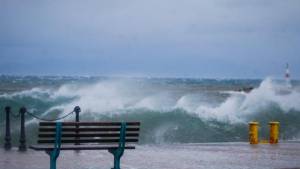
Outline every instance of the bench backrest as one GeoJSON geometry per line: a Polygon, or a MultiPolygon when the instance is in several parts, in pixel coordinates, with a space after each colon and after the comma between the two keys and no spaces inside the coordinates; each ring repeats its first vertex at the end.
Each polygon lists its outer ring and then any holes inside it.
{"type": "MultiPolygon", "coordinates": [[[[64,144],[106,144],[119,143],[120,139],[121,122],[62,122],[61,143],[64,144]]],[[[39,133],[38,138],[39,136],[38,143],[41,144],[50,144],[55,142],[56,126],[56,122],[40,122],[39,133]]],[[[140,126],[140,122],[126,122],[126,132],[125,143],[136,143],[138,142],[140,126]]]]}

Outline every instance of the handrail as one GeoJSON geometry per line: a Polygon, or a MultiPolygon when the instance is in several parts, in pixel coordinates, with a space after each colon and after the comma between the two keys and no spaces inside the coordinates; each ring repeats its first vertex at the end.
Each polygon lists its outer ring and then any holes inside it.
{"type": "Polygon", "coordinates": [[[31,112],[27,111],[28,110],[24,107],[21,107],[18,114],[15,114],[11,112],[11,108],[10,106],[6,106],[5,109],[6,114],[6,118],[5,143],[4,147],[8,150],[11,149],[11,140],[10,121],[10,117],[12,114],[12,117],[17,118],[21,117],[20,118],[21,122],[20,129],[19,150],[22,151],[26,151],[27,149],[26,142],[25,123],[25,114],[27,114],[33,118],[43,121],[51,122],[61,120],[66,118],[73,114],[74,112],[76,113],[75,120],[77,122],[79,122],[79,114],[81,111],[80,107],[78,106],[74,107],[73,111],[64,115],[63,116],[52,119],[47,119],[36,115],[31,112]]]}

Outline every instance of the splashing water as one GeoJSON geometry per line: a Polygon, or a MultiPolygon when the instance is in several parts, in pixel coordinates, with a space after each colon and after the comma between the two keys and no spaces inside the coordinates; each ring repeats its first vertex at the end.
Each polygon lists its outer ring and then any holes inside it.
{"type": "MultiPolygon", "coordinates": [[[[104,79],[97,80],[81,79],[71,83],[65,82],[55,86],[39,86],[28,89],[10,93],[6,92],[0,95],[1,105],[3,107],[7,105],[18,107],[26,105],[30,112],[42,117],[53,118],[69,112],[77,105],[82,106],[81,119],[92,120],[134,120],[141,121],[143,126],[142,131],[142,142],[158,143],[161,142],[196,142],[219,141],[243,141],[247,140],[247,123],[252,120],[260,120],[262,124],[272,120],[279,120],[282,124],[282,139],[296,139],[300,135],[296,130],[299,126],[300,114],[300,103],[298,102],[300,94],[298,85],[283,94],[282,93],[285,85],[268,77],[260,83],[255,81],[219,80],[153,79],[104,79]],[[236,90],[244,86],[245,84],[249,86],[254,84],[255,88],[250,93],[236,92],[236,90]]],[[[31,118],[27,120],[27,125],[35,124],[38,121],[31,118]]],[[[73,116],[65,120],[73,120],[73,116]]]]}

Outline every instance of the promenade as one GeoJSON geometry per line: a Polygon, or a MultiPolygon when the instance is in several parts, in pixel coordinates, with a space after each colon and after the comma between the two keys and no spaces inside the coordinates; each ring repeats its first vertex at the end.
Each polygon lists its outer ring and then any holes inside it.
{"type": "MultiPolygon", "coordinates": [[[[137,150],[126,150],[121,162],[121,168],[124,169],[300,169],[300,143],[281,143],[277,145],[262,144],[253,146],[246,143],[210,143],[206,144],[183,144],[161,145],[147,145],[137,146],[137,150]]],[[[113,165],[113,156],[106,151],[82,151],[78,152],[70,151],[62,151],[58,160],[58,169],[110,169],[113,165]]],[[[6,152],[2,147],[0,150],[0,169],[49,169],[49,159],[47,153],[30,150],[26,152],[18,152],[16,148],[6,152]]]]}

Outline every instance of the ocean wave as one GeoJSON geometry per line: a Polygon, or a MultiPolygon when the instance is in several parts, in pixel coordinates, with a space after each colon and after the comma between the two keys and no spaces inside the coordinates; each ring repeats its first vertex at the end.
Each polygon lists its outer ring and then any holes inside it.
{"type": "MultiPolygon", "coordinates": [[[[247,123],[253,120],[257,120],[265,124],[272,120],[279,120],[282,124],[282,139],[294,139],[298,138],[300,134],[296,129],[299,125],[300,115],[300,103],[298,102],[300,94],[296,87],[291,89],[287,92],[281,93],[281,89],[285,89],[285,85],[269,78],[261,81],[261,84],[248,93],[231,90],[214,90],[201,87],[200,90],[195,90],[195,84],[189,86],[189,84],[180,85],[172,84],[170,87],[165,84],[157,85],[141,80],[104,80],[90,84],[84,83],[80,83],[64,84],[57,88],[42,88],[36,87],[32,89],[8,94],[7,93],[0,96],[1,106],[10,105],[14,107],[26,106],[33,113],[41,117],[54,118],[71,111],[78,105],[82,107],[81,118],[89,120],[134,120],[141,121],[143,125],[142,141],[159,143],[164,142],[194,142],[217,141],[243,141],[247,140],[247,123]]],[[[34,125],[37,121],[31,118],[27,121],[26,125],[34,125]]],[[[74,117],[70,117],[66,120],[73,120],[74,117]]],[[[267,127],[263,127],[266,133],[267,127]]]]}
{"type": "MultiPolygon", "coordinates": [[[[233,122],[241,122],[249,119],[245,118],[250,114],[255,114],[266,108],[275,104],[279,106],[285,114],[292,110],[300,111],[300,104],[298,100],[300,97],[300,92],[296,90],[292,90],[286,94],[278,94],[278,89],[284,88],[283,84],[277,83],[270,78],[266,78],[259,86],[248,93],[232,91],[218,91],[215,93],[205,93],[205,91],[198,91],[194,93],[189,92],[177,94],[175,90],[157,88],[153,90],[153,86],[143,83],[135,83],[131,81],[103,81],[93,84],[69,84],[63,85],[57,89],[33,88],[33,89],[10,94],[1,95],[0,98],[18,101],[26,103],[26,99],[33,100],[36,102],[51,103],[44,114],[50,113],[55,110],[66,112],[72,110],[74,106],[78,105],[82,106],[83,112],[96,113],[100,114],[109,112],[112,113],[117,113],[121,110],[127,110],[143,108],[161,112],[173,110],[179,108],[191,113],[196,114],[200,117],[206,119],[213,119],[221,121],[233,122]],[[228,95],[224,100],[217,102],[215,98],[209,96],[214,94],[217,98],[219,93],[228,95]]],[[[36,110],[40,105],[35,105],[36,110]]]]}

